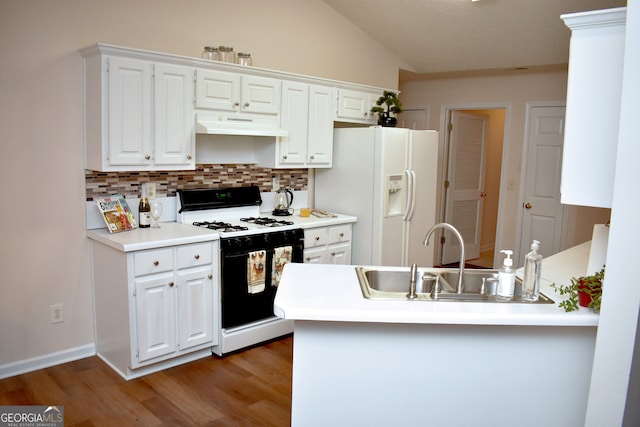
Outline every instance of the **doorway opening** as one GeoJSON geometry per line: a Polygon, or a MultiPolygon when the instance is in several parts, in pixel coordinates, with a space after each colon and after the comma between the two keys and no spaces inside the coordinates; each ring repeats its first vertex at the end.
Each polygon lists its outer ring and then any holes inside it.
{"type": "MultiPolygon", "coordinates": [[[[496,261],[496,243],[499,239],[500,230],[498,224],[502,169],[503,151],[506,139],[506,117],[508,112],[506,106],[467,106],[443,108],[443,142],[444,146],[441,177],[440,220],[451,224],[459,230],[465,242],[466,259],[465,264],[467,268],[494,268],[496,261]]],[[[459,264],[460,248],[454,236],[446,231],[436,254],[436,265],[451,267],[459,264]]]]}

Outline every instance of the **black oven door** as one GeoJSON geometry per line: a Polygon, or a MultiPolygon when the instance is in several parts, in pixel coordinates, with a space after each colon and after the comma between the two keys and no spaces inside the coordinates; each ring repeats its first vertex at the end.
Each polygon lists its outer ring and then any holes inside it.
{"type": "Polygon", "coordinates": [[[301,263],[303,259],[304,232],[300,229],[265,233],[239,237],[221,238],[221,283],[222,327],[226,329],[232,328],[273,317],[273,303],[277,288],[272,283],[273,259],[276,249],[287,246],[292,247],[291,262],[301,263]]]}

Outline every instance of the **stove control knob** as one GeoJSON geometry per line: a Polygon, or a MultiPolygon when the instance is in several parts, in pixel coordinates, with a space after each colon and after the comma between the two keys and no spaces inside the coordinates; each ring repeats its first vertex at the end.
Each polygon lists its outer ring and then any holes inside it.
{"type": "Polygon", "coordinates": [[[228,244],[230,248],[234,248],[232,247],[238,248],[242,246],[242,242],[240,238],[233,238],[228,240],[229,244],[228,244]]]}

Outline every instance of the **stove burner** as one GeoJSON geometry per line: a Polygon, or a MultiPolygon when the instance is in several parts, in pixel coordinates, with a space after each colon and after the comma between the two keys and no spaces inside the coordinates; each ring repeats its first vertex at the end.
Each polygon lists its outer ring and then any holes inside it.
{"type": "Polygon", "coordinates": [[[240,218],[240,221],[245,222],[253,223],[257,225],[260,225],[268,227],[275,227],[295,224],[291,221],[277,220],[273,218],[265,217],[249,217],[247,218],[240,218]]]}
{"type": "Polygon", "coordinates": [[[248,227],[244,226],[236,225],[232,225],[232,224],[220,221],[203,221],[199,222],[193,222],[193,225],[210,229],[218,231],[226,232],[243,231],[248,230],[248,227]]]}

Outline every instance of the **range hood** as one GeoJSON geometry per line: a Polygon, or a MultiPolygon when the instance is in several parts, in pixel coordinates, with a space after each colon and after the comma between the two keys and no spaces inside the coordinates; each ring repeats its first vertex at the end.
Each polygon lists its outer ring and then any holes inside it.
{"type": "Polygon", "coordinates": [[[259,136],[282,137],[288,136],[288,131],[280,127],[278,117],[258,117],[251,115],[244,115],[240,116],[209,113],[198,113],[196,116],[196,134],[242,135],[249,136],[259,136]]]}

